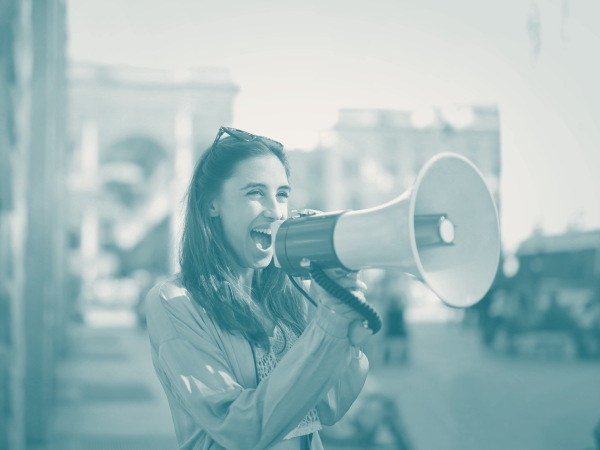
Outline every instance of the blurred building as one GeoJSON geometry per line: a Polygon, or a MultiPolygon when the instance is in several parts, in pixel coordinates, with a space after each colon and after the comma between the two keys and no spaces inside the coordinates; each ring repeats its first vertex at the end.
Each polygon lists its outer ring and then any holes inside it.
{"type": "Polygon", "coordinates": [[[69,134],[73,150],[70,168],[69,186],[71,195],[68,222],[70,249],[69,256],[73,284],[83,286],[78,303],[112,309],[133,308],[157,278],[177,269],[176,245],[181,223],[182,201],[195,163],[202,151],[211,145],[221,125],[228,125],[232,119],[233,100],[238,90],[232,83],[227,69],[198,68],[184,73],[124,67],[110,67],[78,62],[69,66],[69,134]]]}
{"type": "MultiPolygon", "coordinates": [[[[541,315],[551,307],[562,309],[564,318],[571,320],[570,326],[579,329],[596,329],[598,348],[593,351],[600,355],[600,230],[584,231],[573,230],[561,235],[545,236],[536,233],[522,243],[517,252],[519,267],[515,276],[508,281],[508,286],[521,294],[524,310],[522,314],[524,319],[528,316],[541,315]]],[[[534,326],[541,325],[533,320],[530,324],[534,326]]],[[[586,349],[580,349],[584,354],[586,349]]]]}
{"type": "Polygon", "coordinates": [[[2,0],[0,4],[0,448],[14,450],[36,447],[44,441],[47,433],[55,380],[54,371],[56,359],[61,353],[64,342],[65,229],[64,224],[65,199],[64,190],[66,147],[66,89],[65,66],[66,23],[65,4],[60,0],[35,1],[23,0],[2,0]]]}
{"type": "Polygon", "coordinates": [[[328,198],[328,192],[324,190],[326,183],[325,177],[331,169],[330,165],[332,162],[333,153],[330,149],[318,148],[310,152],[300,151],[301,150],[288,152],[288,157],[291,168],[291,172],[290,181],[293,188],[293,194],[290,198],[290,209],[302,209],[307,208],[322,211],[328,211],[329,203],[328,198]]]}
{"type": "Polygon", "coordinates": [[[519,268],[514,280],[530,280],[537,277],[547,280],[548,289],[553,289],[559,286],[568,284],[595,289],[600,277],[600,230],[582,231],[573,230],[561,235],[544,236],[540,234],[535,234],[524,241],[519,247],[517,254],[519,261],[519,268]]]}
{"type": "Polygon", "coordinates": [[[294,197],[300,192],[298,203],[313,201],[325,210],[359,209],[377,206],[395,198],[411,186],[424,163],[438,153],[451,152],[460,154],[471,160],[483,174],[498,206],[500,205],[499,184],[501,170],[500,151],[500,125],[498,108],[494,106],[462,106],[440,109],[430,108],[412,111],[369,110],[365,109],[340,109],[338,122],[324,139],[327,143],[315,153],[292,152],[292,167],[295,172],[310,175],[306,178],[294,177],[294,197]]]}
{"type": "Polygon", "coordinates": [[[444,152],[458,153],[470,159],[483,173],[498,205],[499,201],[500,155],[500,133],[499,114],[496,107],[463,107],[409,111],[342,110],[335,131],[338,141],[332,148],[339,162],[339,175],[345,182],[333,186],[332,204],[333,208],[348,207],[355,209],[376,206],[394,198],[412,185],[421,167],[436,154],[444,152]]]}
{"type": "Polygon", "coordinates": [[[583,358],[600,357],[600,230],[587,231],[571,230],[561,235],[545,236],[537,232],[521,244],[516,255],[514,276],[507,278],[500,273],[482,305],[483,316],[480,324],[483,329],[484,342],[492,347],[506,351],[534,356],[558,356],[575,355],[583,358]]]}

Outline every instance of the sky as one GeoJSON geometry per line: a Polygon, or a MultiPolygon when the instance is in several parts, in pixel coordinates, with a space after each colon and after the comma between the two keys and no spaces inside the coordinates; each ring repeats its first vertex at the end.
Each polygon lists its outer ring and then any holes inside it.
{"type": "Polygon", "coordinates": [[[241,88],[234,105],[234,126],[284,142],[287,148],[311,150],[336,122],[339,108],[413,109],[428,105],[497,104],[501,119],[502,176],[501,183],[503,245],[509,253],[536,228],[548,234],[564,232],[568,227],[600,228],[600,4],[595,0],[393,0],[347,1],[330,0],[278,1],[133,0],[69,0],[68,5],[69,24],[68,53],[73,60],[181,71],[200,66],[230,68],[233,82],[241,88]]]}

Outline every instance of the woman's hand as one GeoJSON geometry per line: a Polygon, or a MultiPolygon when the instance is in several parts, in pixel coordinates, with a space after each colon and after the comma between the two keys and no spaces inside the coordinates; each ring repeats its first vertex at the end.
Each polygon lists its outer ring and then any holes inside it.
{"type": "MultiPolygon", "coordinates": [[[[331,295],[317,284],[313,279],[311,283],[309,294],[311,298],[320,300],[322,305],[350,319],[354,319],[349,326],[348,336],[351,344],[355,346],[363,346],[372,334],[372,330],[364,326],[364,318],[357,312],[335,297],[331,295]]],[[[323,270],[334,282],[349,290],[355,295],[365,301],[364,291],[368,288],[359,278],[359,271],[349,272],[340,268],[323,270]]]]}

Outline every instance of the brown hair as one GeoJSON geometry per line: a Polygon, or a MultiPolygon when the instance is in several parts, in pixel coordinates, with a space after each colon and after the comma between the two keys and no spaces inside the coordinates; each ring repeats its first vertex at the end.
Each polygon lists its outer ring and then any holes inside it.
{"type": "Polygon", "coordinates": [[[184,286],[222,329],[231,333],[239,332],[249,341],[264,348],[269,348],[268,336],[259,317],[263,313],[276,323],[288,326],[299,336],[306,326],[304,301],[292,285],[283,270],[275,267],[273,261],[265,268],[254,272],[251,295],[247,294],[231,267],[229,251],[224,241],[220,218],[211,218],[209,211],[210,203],[221,191],[224,182],[232,176],[237,165],[246,159],[274,154],[281,162],[289,179],[291,169],[283,148],[262,139],[247,142],[228,137],[219,141],[217,145],[204,153],[196,165],[186,198],[186,210],[180,250],[181,279],[184,286]]]}

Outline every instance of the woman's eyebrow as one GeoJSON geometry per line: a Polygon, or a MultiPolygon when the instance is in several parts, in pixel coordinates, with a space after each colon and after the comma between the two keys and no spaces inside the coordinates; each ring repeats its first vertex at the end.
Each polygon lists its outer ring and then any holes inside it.
{"type": "MultiPolygon", "coordinates": [[[[263,183],[251,182],[245,186],[240,190],[245,190],[251,188],[257,187],[261,187],[266,189],[269,187],[263,183]]],[[[279,190],[283,189],[289,191],[291,191],[291,186],[287,185],[282,185],[277,188],[277,190],[279,190]]]]}

